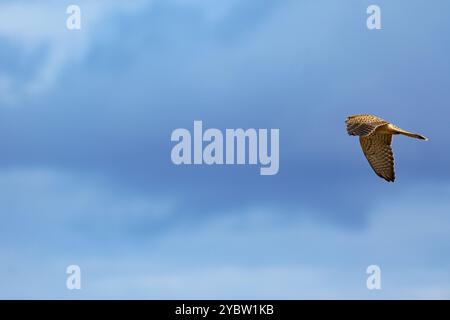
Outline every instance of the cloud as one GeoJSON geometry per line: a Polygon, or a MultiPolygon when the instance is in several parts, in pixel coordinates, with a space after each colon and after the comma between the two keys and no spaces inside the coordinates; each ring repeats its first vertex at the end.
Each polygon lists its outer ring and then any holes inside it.
{"type": "Polygon", "coordinates": [[[44,50],[44,54],[32,64],[32,70],[26,70],[29,74],[24,78],[22,73],[6,72],[0,76],[0,99],[7,102],[26,96],[32,96],[45,92],[56,82],[61,71],[69,64],[78,62],[87,55],[96,35],[96,30],[107,28],[108,18],[117,14],[133,14],[137,10],[145,7],[150,3],[143,1],[135,1],[131,3],[120,1],[79,1],[78,4],[81,8],[82,30],[70,31],[66,28],[66,20],[68,16],[66,10],[68,3],[58,1],[32,2],[21,1],[0,3],[0,40],[4,43],[11,43],[11,54],[15,56],[15,63],[22,61],[28,62],[33,60],[37,51],[44,50]]]}
{"type": "Polygon", "coordinates": [[[435,19],[435,5],[426,16],[423,10],[411,10],[405,15],[402,5],[385,2],[386,28],[380,33],[366,33],[364,6],[291,1],[254,2],[161,1],[127,10],[131,2],[82,2],[83,31],[74,33],[65,30],[65,5],[55,2],[37,3],[12,1],[0,4],[0,99],[29,108],[0,108],[0,186],[1,200],[0,251],[5,263],[0,266],[0,295],[7,297],[237,297],[322,297],[438,297],[448,297],[448,244],[448,153],[441,147],[447,143],[447,127],[436,125],[436,113],[445,119],[448,97],[448,43],[437,44],[441,30],[447,30],[448,19],[435,19]],[[194,119],[202,119],[208,127],[226,128],[245,127],[281,128],[281,172],[270,179],[262,179],[254,167],[174,167],[170,161],[170,132],[177,127],[190,127],[194,119]],[[399,137],[394,143],[399,181],[388,186],[373,174],[355,140],[345,135],[344,116],[357,112],[373,112],[407,129],[416,130],[432,138],[425,144],[399,137]],[[84,285],[81,293],[68,292],[65,288],[65,266],[73,263],[82,265],[84,285]],[[383,291],[370,293],[365,287],[366,266],[375,263],[383,269],[383,291]],[[408,24],[420,17],[423,27],[419,33],[408,24]],[[23,97],[39,97],[21,104],[23,97]]]}
{"type": "Polygon", "coordinates": [[[192,215],[188,208],[179,207],[170,195],[158,194],[138,195],[115,185],[68,173],[43,170],[18,170],[0,173],[0,190],[7,200],[0,204],[3,215],[0,252],[7,258],[0,268],[1,297],[102,298],[392,298],[448,298],[450,291],[448,270],[450,259],[442,255],[450,241],[448,231],[450,227],[448,193],[450,189],[449,184],[433,185],[414,185],[394,195],[387,194],[369,209],[369,220],[363,228],[353,229],[317,221],[299,213],[306,208],[291,209],[298,214],[287,213],[285,208],[275,207],[270,208],[256,207],[225,212],[218,207],[214,215],[191,221],[174,219],[174,214],[192,215]],[[83,292],[72,294],[64,288],[65,267],[70,264],[80,264],[84,275],[83,292]],[[382,270],[382,291],[374,292],[365,289],[365,270],[369,264],[379,264],[382,270]]]}
{"type": "MultiPolygon", "coordinates": [[[[446,143],[441,126],[435,126],[426,114],[439,111],[438,107],[400,109],[427,97],[417,79],[423,79],[425,74],[437,74],[437,65],[419,74],[405,74],[400,49],[394,40],[400,37],[398,29],[383,30],[383,42],[357,26],[366,25],[352,4],[327,6],[297,1],[284,2],[279,6],[226,3],[228,13],[216,24],[199,19],[198,14],[215,6],[199,1],[161,1],[149,10],[122,21],[123,12],[91,14],[105,23],[83,24],[82,34],[89,34],[85,63],[70,67],[64,57],[55,60],[67,65],[66,73],[47,99],[35,99],[22,110],[2,110],[2,119],[0,147],[6,155],[0,158],[1,166],[22,165],[57,166],[73,173],[94,173],[145,193],[156,189],[173,193],[197,216],[210,215],[218,204],[230,210],[259,203],[270,205],[277,202],[290,206],[304,205],[319,211],[313,214],[319,219],[331,213],[337,223],[363,225],[368,204],[363,198],[369,189],[375,194],[383,194],[385,187],[371,171],[355,139],[345,135],[344,117],[353,112],[373,112],[407,129],[419,131],[433,139],[424,144],[399,137],[394,139],[394,144],[399,182],[388,190],[400,190],[407,179],[446,180],[448,156],[439,146],[446,143]],[[281,136],[280,173],[268,183],[255,175],[256,169],[251,167],[201,168],[174,167],[169,160],[171,130],[180,127],[191,128],[193,119],[202,119],[207,127],[228,128],[249,127],[280,128],[281,136]],[[390,77],[380,83],[384,70],[396,75],[398,87],[406,82],[416,84],[406,92],[399,90],[394,96],[403,102],[393,108],[390,77]],[[392,50],[392,55],[372,55],[372,49],[381,47],[392,50]]],[[[441,56],[431,50],[427,59],[416,53],[417,42],[407,42],[412,53],[408,55],[415,66],[425,69],[424,61],[441,56]]],[[[12,90],[14,83],[9,77],[2,87],[12,90]]],[[[40,60],[30,64],[39,70],[40,60]]],[[[97,11],[89,9],[82,15],[97,11]]]]}
{"type": "Polygon", "coordinates": [[[3,171],[0,175],[0,189],[4,197],[1,210],[5,223],[0,226],[2,243],[9,243],[9,248],[17,246],[25,248],[44,248],[48,246],[69,246],[78,241],[87,245],[91,241],[99,241],[108,248],[108,241],[129,238],[131,242],[139,240],[139,235],[145,230],[145,226],[158,225],[169,218],[178,202],[169,195],[151,195],[134,193],[113,184],[109,185],[100,179],[85,178],[85,176],[42,169],[31,169],[29,170],[15,170],[3,171]],[[56,237],[60,240],[56,245],[53,241],[56,237]],[[40,242],[30,241],[38,237],[40,242]]]}

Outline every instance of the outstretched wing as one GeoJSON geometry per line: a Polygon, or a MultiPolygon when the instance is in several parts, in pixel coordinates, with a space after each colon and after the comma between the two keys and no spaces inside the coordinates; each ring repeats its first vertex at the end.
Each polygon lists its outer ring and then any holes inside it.
{"type": "Polygon", "coordinates": [[[377,175],[389,182],[394,182],[395,178],[394,165],[394,158],[391,146],[392,139],[392,135],[388,134],[373,134],[369,136],[361,136],[359,140],[363,151],[369,163],[377,175]]]}
{"type": "Polygon", "coordinates": [[[349,116],[346,121],[347,127],[347,131],[349,135],[362,136],[367,136],[371,134],[379,127],[383,125],[388,124],[388,122],[382,119],[375,116],[369,115],[355,115],[353,116],[349,116]]]}

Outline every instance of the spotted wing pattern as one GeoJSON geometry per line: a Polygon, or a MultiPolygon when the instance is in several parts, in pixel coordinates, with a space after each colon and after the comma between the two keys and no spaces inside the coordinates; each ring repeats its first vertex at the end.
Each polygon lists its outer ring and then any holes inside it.
{"type": "Polygon", "coordinates": [[[392,139],[392,135],[388,134],[373,134],[369,136],[360,136],[360,143],[363,151],[369,163],[377,175],[389,182],[394,182],[395,178],[394,165],[394,158],[391,146],[392,139]]]}
{"type": "Polygon", "coordinates": [[[360,136],[367,136],[371,134],[379,127],[383,125],[388,124],[388,122],[382,119],[375,116],[369,115],[356,115],[352,116],[349,116],[346,121],[347,127],[347,131],[349,135],[360,136]]]}

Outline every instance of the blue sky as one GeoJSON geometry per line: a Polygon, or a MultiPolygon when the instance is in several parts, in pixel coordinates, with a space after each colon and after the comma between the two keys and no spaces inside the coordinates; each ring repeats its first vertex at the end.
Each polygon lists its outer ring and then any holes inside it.
{"type": "Polygon", "coordinates": [[[82,12],[82,31],[68,31],[65,26],[67,1],[0,1],[0,298],[325,298],[450,298],[450,218],[449,127],[447,122],[450,78],[448,1],[308,1],[158,0],[146,1],[78,1],[82,12]],[[280,172],[274,176],[260,176],[256,166],[174,166],[170,159],[172,129],[192,128],[194,120],[202,120],[206,128],[280,128],[280,172]],[[345,134],[345,116],[358,113],[374,113],[404,128],[427,135],[429,142],[394,137],[397,181],[390,185],[374,175],[362,154],[357,140],[345,134]],[[71,263],[82,267],[82,291],[67,291],[65,269],[71,263]],[[370,31],[366,28],[366,8],[375,2],[382,8],[382,30],[370,31]],[[369,291],[366,287],[366,268],[375,263],[382,269],[382,291],[369,291]]]}

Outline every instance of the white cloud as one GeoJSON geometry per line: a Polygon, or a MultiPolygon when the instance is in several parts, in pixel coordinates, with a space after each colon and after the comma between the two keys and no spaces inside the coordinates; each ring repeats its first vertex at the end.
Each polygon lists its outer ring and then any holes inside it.
{"type": "Polygon", "coordinates": [[[176,199],[168,195],[139,195],[103,181],[80,175],[44,170],[14,170],[0,173],[0,192],[5,200],[0,203],[2,226],[0,252],[7,262],[0,267],[0,278],[5,283],[0,290],[1,297],[73,297],[59,284],[64,282],[63,270],[67,264],[78,263],[86,273],[82,298],[439,298],[450,298],[449,257],[444,254],[450,235],[448,185],[418,185],[407,187],[400,193],[380,198],[372,208],[366,228],[350,229],[311,219],[311,215],[303,215],[301,207],[288,212],[274,208],[242,208],[233,212],[221,212],[220,207],[214,216],[196,215],[189,224],[176,218],[191,213],[176,206],[176,199]],[[382,290],[378,292],[367,290],[365,268],[371,264],[379,264],[382,270],[382,290]],[[130,221],[147,229],[141,237],[123,231],[130,221]],[[171,226],[154,235],[151,230],[163,220],[171,226]],[[70,223],[80,221],[83,227],[75,233],[70,223]],[[91,228],[96,231],[99,237],[91,237],[91,228]]]}
{"type": "Polygon", "coordinates": [[[82,30],[71,31],[66,28],[66,20],[68,16],[66,12],[66,6],[59,1],[19,2],[9,2],[0,4],[0,39],[12,44],[14,49],[11,54],[16,56],[16,60],[22,59],[26,61],[32,59],[33,53],[42,48],[46,48],[46,54],[42,59],[33,65],[34,71],[24,80],[22,75],[5,72],[0,75],[0,100],[6,103],[24,96],[39,94],[46,91],[57,81],[58,75],[67,64],[78,61],[86,55],[98,29],[102,30],[109,27],[104,24],[107,19],[115,14],[131,14],[137,10],[147,6],[150,2],[142,1],[118,1],[77,1],[81,9],[82,25],[82,30]]]}
{"type": "Polygon", "coordinates": [[[0,238],[3,243],[0,247],[6,250],[13,248],[39,248],[45,250],[46,246],[51,246],[54,237],[58,237],[61,245],[70,244],[73,237],[83,237],[82,242],[87,243],[93,238],[100,237],[116,239],[127,237],[132,230],[138,228],[141,223],[155,223],[170,216],[177,202],[171,197],[132,193],[99,179],[86,178],[86,176],[43,169],[30,169],[26,170],[13,170],[0,172],[0,192],[4,200],[0,205],[0,214],[4,222],[0,227],[0,238]],[[35,237],[40,238],[40,242],[28,242],[35,237]]]}

